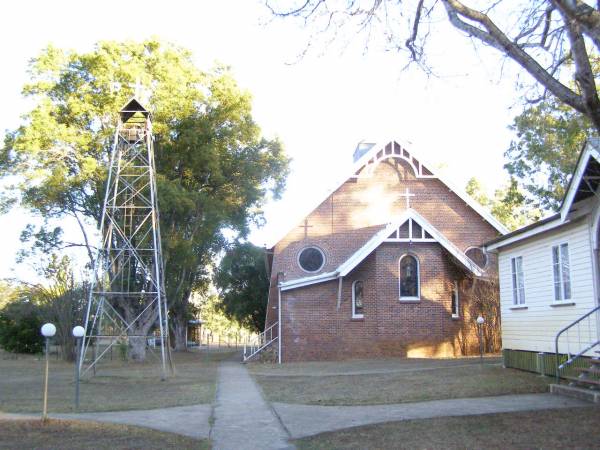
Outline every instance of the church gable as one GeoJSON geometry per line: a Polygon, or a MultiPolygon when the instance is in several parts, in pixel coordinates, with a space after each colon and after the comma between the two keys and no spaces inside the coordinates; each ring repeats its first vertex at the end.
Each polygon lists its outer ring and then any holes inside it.
{"type": "Polygon", "coordinates": [[[476,276],[483,276],[483,270],[470,258],[446,238],[425,219],[412,209],[408,209],[402,216],[378,232],[345,261],[333,270],[316,275],[294,279],[280,284],[283,291],[332,280],[336,278],[347,276],[352,271],[377,248],[383,243],[438,243],[460,264],[476,276]]]}
{"type": "MultiPolygon", "coordinates": [[[[273,273],[285,272],[285,280],[289,281],[310,278],[320,275],[333,273],[393,220],[411,209],[440,236],[436,239],[427,228],[412,218],[383,237],[391,241],[402,242],[405,238],[410,242],[446,242],[464,256],[469,247],[478,246],[498,235],[498,229],[481,215],[453,189],[431,172],[425,164],[394,142],[377,151],[373,149],[359,157],[354,174],[343,182],[278,242],[274,248],[273,273]],[[298,263],[301,252],[308,247],[314,247],[322,253],[324,262],[317,272],[307,272],[298,263]]],[[[462,264],[469,268],[470,264],[462,264]]]]}

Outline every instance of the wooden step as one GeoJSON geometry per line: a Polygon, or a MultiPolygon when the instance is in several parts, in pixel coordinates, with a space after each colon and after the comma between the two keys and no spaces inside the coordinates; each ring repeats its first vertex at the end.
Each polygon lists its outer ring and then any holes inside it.
{"type": "Polygon", "coordinates": [[[600,365],[600,359],[591,359],[588,361],[592,364],[596,365],[600,365]]]}
{"type": "Polygon", "coordinates": [[[565,376],[564,379],[571,381],[581,384],[584,384],[596,386],[600,386],[600,380],[582,378],[565,376]]]}
{"type": "Polygon", "coordinates": [[[599,376],[600,376],[600,368],[591,367],[589,368],[584,368],[574,367],[576,368],[572,368],[576,371],[583,372],[594,375],[599,376]]]}

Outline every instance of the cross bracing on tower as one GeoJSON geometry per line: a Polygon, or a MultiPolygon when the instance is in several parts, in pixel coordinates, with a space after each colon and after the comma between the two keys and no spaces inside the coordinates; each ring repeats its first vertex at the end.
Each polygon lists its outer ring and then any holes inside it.
{"type": "Polygon", "coordinates": [[[164,284],[156,185],[151,115],[134,97],[122,108],[111,153],[100,227],[102,240],[94,266],[85,318],[85,332],[78,364],[80,375],[86,375],[116,345],[127,345],[131,359],[143,361],[147,348],[159,346],[163,378],[166,377],[167,358],[170,364],[168,344],[168,312],[164,284]]]}

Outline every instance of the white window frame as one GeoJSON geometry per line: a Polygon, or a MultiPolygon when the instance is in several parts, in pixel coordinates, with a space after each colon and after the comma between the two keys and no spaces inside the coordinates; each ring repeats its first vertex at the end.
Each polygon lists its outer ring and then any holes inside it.
{"type": "Polygon", "coordinates": [[[399,276],[398,281],[399,293],[399,297],[400,301],[420,301],[420,263],[419,258],[415,255],[410,253],[406,253],[400,257],[398,264],[399,276]],[[402,276],[401,269],[401,263],[403,258],[407,257],[409,256],[415,259],[417,268],[417,296],[402,296],[401,289],[402,276]]]}
{"type": "Polygon", "coordinates": [[[454,283],[452,291],[452,298],[456,297],[455,306],[456,304],[456,313],[452,307],[452,302],[451,305],[451,312],[452,318],[459,318],[460,316],[460,297],[458,287],[458,282],[454,280],[454,283]]]}
{"type": "Polygon", "coordinates": [[[523,256],[515,256],[510,259],[511,269],[512,298],[513,306],[517,306],[524,305],[526,300],[525,295],[524,269],[523,266],[523,256]],[[520,267],[520,271],[518,270],[520,267]]]}
{"type": "Polygon", "coordinates": [[[572,285],[570,267],[570,254],[568,242],[563,242],[552,246],[551,253],[552,260],[553,288],[554,302],[569,301],[572,299],[572,285]],[[555,252],[555,248],[557,252],[558,260],[554,260],[555,252]],[[557,283],[560,287],[557,299],[557,289],[556,291],[557,283]],[[565,248],[566,250],[566,261],[565,258],[565,248]],[[556,268],[558,268],[558,272],[557,274],[556,268]],[[566,269],[564,263],[566,262],[566,267],[566,269]],[[565,276],[565,270],[566,271],[566,278],[565,276]]]}
{"type": "Polygon", "coordinates": [[[356,314],[356,304],[355,289],[356,283],[361,282],[363,283],[363,312],[364,310],[364,282],[361,280],[355,280],[352,284],[352,317],[353,319],[357,319],[364,318],[364,313],[365,312],[356,314]]]}

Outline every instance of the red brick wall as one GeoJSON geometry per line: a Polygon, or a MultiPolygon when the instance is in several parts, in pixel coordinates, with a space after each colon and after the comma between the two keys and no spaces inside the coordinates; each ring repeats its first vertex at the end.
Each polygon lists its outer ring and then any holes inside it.
{"type": "MultiPolygon", "coordinates": [[[[394,355],[458,355],[468,347],[465,343],[471,337],[464,334],[472,320],[462,315],[460,320],[453,320],[450,313],[451,285],[455,279],[462,280],[461,270],[438,243],[384,243],[344,279],[341,308],[337,309],[337,280],[284,292],[282,296],[283,359],[287,361],[394,355]],[[398,288],[398,259],[408,251],[418,256],[421,267],[421,302],[412,304],[400,303],[398,288]],[[365,301],[365,319],[351,320],[351,283],[358,278],[364,280],[365,301]]],[[[424,217],[462,251],[471,246],[478,246],[497,235],[497,231],[462,200],[437,179],[417,179],[406,161],[389,160],[380,164],[371,178],[347,181],[307,216],[309,228],[305,239],[303,221],[274,247],[267,321],[267,326],[277,320],[277,272],[284,272],[286,281],[309,276],[297,264],[298,253],[306,246],[315,245],[322,249],[326,257],[326,264],[319,273],[334,270],[378,231],[406,209],[406,199],[397,195],[408,189],[416,196],[411,198],[411,207],[424,217]]],[[[462,309],[467,309],[468,299],[465,293],[461,298],[462,309]]]]}
{"type": "Polygon", "coordinates": [[[419,244],[385,243],[344,279],[340,309],[337,308],[338,281],[318,284],[282,293],[282,360],[288,361],[399,356],[403,357],[460,356],[465,350],[476,351],[474,328],[465,330],[465,322],[473,323],[469,313],[470,300],[462,288],[464,284],[464,273],[438,243],[419,244]],[[399,299],[398,268],[399,257],[409,252],[419,258],[421,298],[419,302],[404,302],[399,299]],[[354,280],[362,280],[364,284],[364,319],[353,319],[351,313],[352,285],[354,280]],[[451,291],[454,280],[459,282],[461,314],[459,320],[451,317],[451,291]]]}

